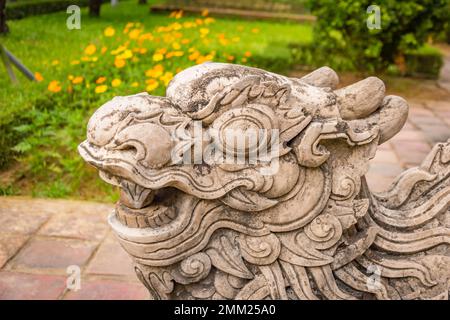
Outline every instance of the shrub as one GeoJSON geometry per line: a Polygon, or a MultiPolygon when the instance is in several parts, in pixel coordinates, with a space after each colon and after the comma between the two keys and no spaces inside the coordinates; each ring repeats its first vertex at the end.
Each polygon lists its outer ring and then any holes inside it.
{"type": "Polygon", "coordinates": [[[408,1],[381,0],[376,2],[381,12],[381,29],[369,29],[366,22],[369,17],[367,9],[373,2],[369,0],[344,0],[340,1],[328,0],[309,1],[311,11],[318,17],[314,32],[315,39],[314,44],[314,50],[321,52],[315,57],[326,57],[331,60],[331,64],[341,69],[356,69],[372,71],[385,69],[391,65],[405,60],[405,54],[409,51],[416,49],[423,45],[430,35],[440,32],[447,21],[449,0],[430,0],[408,1]]]}
{"type": "Polygon", "coordinates": [[[38,1],[34,0],[29,0],[27,1],[11,2],[7,4],[6,9],[6,15],[7,19],[21,19],[28,16],[37,15],[54,12],[61,11],[65,11],[67,7],[74,4],[80,6],[87,6],[89,0],[42,0],[38,1]]]}

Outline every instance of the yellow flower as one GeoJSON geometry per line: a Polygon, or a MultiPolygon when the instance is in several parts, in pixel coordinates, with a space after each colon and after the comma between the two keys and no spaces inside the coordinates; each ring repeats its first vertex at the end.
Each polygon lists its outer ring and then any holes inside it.
{"type": "Polygon", "coordinates": [[[157,80],[153,79],[150,79],[145,82],[147,82],[147,86],[146,89],[148,92],[152,92],[154,90],[159,86],[159,82],[157,80]]]}
{"type": "Polygon", "coordinates": [[[98,84],[101,84],[105,82],[106,81],[106,77],[102,77],[104,76],[100,77],[95,81],[97,85],[98,84]]]}
{"type": "Polygon", "coordinates": [[[80,63],[79,60],[74,60],[69,63],[72,65],[78,65],[80,63]]]}
{"type": "Polygon", "coordinates": [[[213,18],[209,17],[205,19],[204,18],[204,23],[208,25],[209,24],[213,23],[215,20],[213,18]]]}
{"type": "Polygon", "coordinates": [[[121,54],[116,57],[116,59],[118,59],[122,60],[131,58],[133,55],[132,51],[128,49],[126,50],[121,54]]]}
{"type": "Polygon", "coordinates": [[[120,68],[124,67],[126,63],[125,60],[121,59],[115,59],[114,64],[116,68],[120,68]]]}
{"type": "Polygon", "coordinates": [[[60,62],[57,60],[53,60],[51,64],[53,65],[51,66],[55,66],[59,64],[60,62]]]}
{"type": "Polygon", "coordinates": [[[200,28],[200,33],[202,37],[204,37],[209,33],[209,29],[207,28],[200,28]]]}
{"type": "Polygon", "coordinates": [[[164,68],[161,64],[157,64],[159,65],[155,65],[152,69],[147,70],[145,74],[147,77],[156,78],[160,77],[163,74],[164,68]]]}
{"type": "Polygon", "coordinates": [[[128,22],[125,27],[126,28],[128,29],[134,26],[136,24],[132,22],[128,22]]]}
{"type": "Polygon", "coordinates": [[[232,40],[234,42],[239,42],[240,41],[240,37],[233,37],[232,40]]]}
{"type": "Polygon", "coordinates": [[[139,36],[141,32],[141,30],[137,29],[133,29],[128,35],[130,39],[138,39],[139,36]]]}
{"type": "Polygon", "coordinates": [[[110,37],[114,36],[115,32],[115,29],[114,28],[109,26],[110,27],[108,27],[104,30],[104,34],[106,37],[110,37]]]}
{"type": "Polygon", "coordinates": [[[70,74],[68,76],[68,80],[73,80],[74,78],[74,76],[70,74]]]}
{"type": "Polygon", "coordinates": [[[245,63],[249,60],[245,57],[243,57],[241,60],[242,63],[245,63]]]}
{"type": "Polygon", "coordinates": [[[163,60],[164,58],[163,54],[159,53],[155,53],[153,56],[153,61],[155,61],[155,62],[163,60]]]}
{"type": "Polygon", "coordinates": [[[108,85],[100,85],[95,88],[95,93],[102,93],[106,91],[108,87],[106,86],[108,85]]]}
{"type": "Polygon", "coordinates": [[[121,85],[122,81],[119,79],[114,79],[111,83],[112,87],[117,87],[121,85]]]}
{"type": "Polygon", "coordinates": [[[139,85],[139,83],[137,82],[133,82],[131,85],[131,87],[138,87],[139,85]]]}
{"type": "Polygon", "coordinates": [[[83,81],[83,77],[79,76],[78,76],[74,78],[73,77],[72,83],[74,84],[78,84],[82,82],[83,81]]]}
{"type": "Polygon", "coordinates": [[[178,42],[174,42],[172,45],[172,48],[175,50],[179,50],[181,47],[179,43],[178,42]]]}
{"type": "Polygon", "coordinates": [[[254,28],[250,31],[253,33],[259,33],[260,29],[259,31],[259,28],[254,28]]]}
{"type": "Polygon", "coordinates": [[[48,86],[48,90],[51,92],[57,93],[58,92],[62,90],[60,89],[62,89],[60,84],[59,81],[54,80],[50,82],[48,86]]]}
{"type": "Polygon", "coordinates": [[[111,52],[112,55],[116,55],[125,50],[126,50],[126,46],[122,45],[120,46],[116,49],[112,51],[111,52]]]}
{"type": "Polygon", "coordinates": [[[172,72],[167,71],[167,72],[163,73],[165,74],[160,77],[161,82],[162,80],[164,84],[166,87],[172,79],[174,75],[172,72]]]}
{"type": "Polygon", "coordinates": [[[85,49],[85,51],[84,49],[85,54],[89,55],[93,55],[96,51],[97,50],[95,45],[93,44],[89,44],[85,49]]]}
{"type": "Polygon", "coordinates": [[[40,82],[45,79],[43,77],[41,74],[42,73],[36,72],[34,75],[36,81],[40,82]]]}

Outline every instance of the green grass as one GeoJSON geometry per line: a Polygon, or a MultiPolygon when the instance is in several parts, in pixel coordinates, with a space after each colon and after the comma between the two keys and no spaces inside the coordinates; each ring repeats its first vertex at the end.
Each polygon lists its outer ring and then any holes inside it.
{"type": "MultiPolygon", "coordinates": [[[[138,6],[137,1],[121,2],[117,6],[103,5],[100,18],[90,18],[86,10],[82,10],[81,30],[67,30],[66,25],[67,14],[63,12],[26,18],[21,20],[8,21],[11,33],[0,38],[0,42],[4,45],[32,71],[41,73],[45,79],[41,82],[31,82],[18,74],[20,85],[12,85],[7,77],[4,68],[0,67],[0,115],[0,163],[4,170],[12,170],[4,163],[14,155],[20,165],[14,165],[13,179],[0,180],[0,191],[5,194],[27,194],[46,197],[66,197],[103,200],[115,197],[115,192],[99,180],[94,169],[90,168],[81,160],[76,151],[77,144],[84,139],[87,120],[94,110],[115,95],[133,94],[145,90],[145,71],[157,64],[152,59],[153,52],[164,44],[149,41],[142,46],[148,49],[148,54],[140,56],[137,62],[127,62],[127,66],[121,69],[114,68],[109,52],[125,41],[127,36],[121,33],[127,22],[141,22],[146,32],[156,33],[155,28],[177,22],[195,21],[196,17],[190,16],[179,19],[170,18],[166,15],[148,14],[148,6],[138,6]],[[103,46],[108,46],[108,52],[103,56],[96,54],[100,61],[71,65],[71,61],[78,60],[84,56],[83,50],[90,44],[94,44],[99,49],[103,46]],[[101,76],[106,76],[109,85],[112,78],[119,78],[124,82],[119,88],[110,88],[103,94],[94,94],[95,80],[101,76]],[[63,88],[59,93],[48,92],[47,87],[51,80],[59,80],[63,88]],[[85,79],[82,86],[72,86],[67,79],[68,75],[81,76],[85,79]],[[102,31],[109,26],[115,27],[117,35],[113,38],[105,38],[102,31]],[[139,87],[131,87],[131,82],[139,82],[139,87]],[[73,87],[72,93],[66,91],[73,87]],[[56,59],[59,64],[52,64],[56,59]]],[[[182,50],[191,46],[204,55],[215,51],[214,61],[226,61],[232,55],[235,63],[243,63],[245,51],[251,52],[251,57],[244,63],[280,72],[284,71],[294,63],[289,46],[293,44],[309,44],[312,40],[311,25],[275,22],[246,21],[234,19],[217,19],[214,23],[208,25],[210,42],[204,43],[199,36],[199,28],[183,30],[183,37],[193,41],[182,50]],[[223,32],[230,41],[226,46],[218,44],[217,36],[223,32]],[[234,42],[229,39],[240,38],[234,42]]],[[[161,61],[167,71],[174,71],[196,64],[188,59],[187,51],[182,58],[161,61]]],[[[161,82],[152,94],[163,95],[165,87],[161,82]]]]}

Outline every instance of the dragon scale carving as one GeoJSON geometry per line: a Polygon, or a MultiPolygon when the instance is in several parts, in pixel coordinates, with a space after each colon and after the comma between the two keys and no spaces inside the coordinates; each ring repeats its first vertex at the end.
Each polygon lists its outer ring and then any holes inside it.
{"type": "Polygon", "coordinates": [[[401,129],[407,118],[408,106],[405,100],[396,96],[386,96],[383,82],[373,76],[338,90],[338,78],[334,70],[323,67],[300,79],[285,77],[262,70],[238,65],[215,63],[206,63],[181,71],[170,83],[165,97],[152,96],[145,93],[113,99],[99,108],[88,122],[87,140],[79,145],[79,152],[86,161],[99,169],[101,178],[121,189],[121,197],[109,222],[124,249],[134,258],[136,274],[155,299],[448,299],[450,277],[450,141],[437,144],[419,167],[407,170],[396,179],[388,191],[378,194],[370,192],[365,180],[365,175],[379,145],[387,141],[401,129]],[[224,160],[245,159],[240,162],[228,162],[216,157],[204,158],[210,146],[228,156],[224,160]],[[237,146],[228,131],[239,133],[245,142],[237,146]],[[259,134],[256,142],[245,135],[253,130],[259,134]],[[252,159],[251,154],[261,155],[265,151],[263,158],[252,159]]]}

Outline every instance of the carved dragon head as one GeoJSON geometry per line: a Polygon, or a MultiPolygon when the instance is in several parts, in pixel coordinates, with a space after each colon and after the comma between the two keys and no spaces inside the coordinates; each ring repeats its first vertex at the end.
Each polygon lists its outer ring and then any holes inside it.
{"type": "MultiPolygon", "coordinates": [[[[378,145],[388,140],[401,129],[407,118],[408,106],[404,99],[394,96],[385,96],[385,86],[379,78],[371,77],[338,90],[338,76],[328,67],[321,68],[299,79],[285,77],[258,69],[237,65],[214,63],[206,63],[187,69],[176,75],[167,88],[166,97],[154,97],[145,93],[124,97],[117,97],[100,107],[89,121],[86,140],[79,147],[79,152],[86,161],[98,168],[103,179],[121,188],[121,197],[110,223],[118,235],[124,248],[136,259],[138,275],[156,298],[169,298],[190,291],[189,285],[204,281],[219,281],[210,296],[233,298],[286,298],[286,292],[280,281],[284,277],[288,282],[309,272],[327,297],[351,297],[329,283],[331,271],[339,269],[363,253],[373,242],[379,229],[368,223],[362,235],[354,230],[356,222],[367,218],[371,196],[364,195],[363,177],[378,145]],[[217,151],[226,157],[207,157],[211,150],[217,151]],[[259,285],[276,283],[265,291],[258,291],[259,285]],[[174,284],[185,285],[184,289],[175,289],[174,284]]],[[[298,290],[292,283],[296,296],[313,297],[313,292],[298,290]]],[[[386,291],[370,291],[380,297],[387,297],[386,291]]]]}
{"type": "Polygon", "coordinates": [[[350,147],[385,142],[402,127],[407,115],[407,103],[399,97],[385,97],[384,85],[381,80],[372,77],[345,88],[333,91],[337,84],[337,76],[330,68],[322,68],[301,79],[294,79],[243,66],[213,63],[207,63],[186,70],[178,74],[169,85],[166,98],[151,96],[145,93],[124,97],[117,97],[100,107],[89,121],[86,141],[80,145],[79,150],[84,159],[99,169],[104,180],[122,187],[122,202],[132,208],[139,209],[150,203],[156,190],[167,187],[173,187],[202,199],[219,199],[232,208],[247,211],[260,211],[274,206],[295,187],[299,178],[307,168],[316,168],[327,162],[331,152],[321,143],[326,140],[344,139],[350,147]],[[242,155],[244,162],[232,163],[204,158],[209,146],[235,158],[242,155]],[[255,143],[247,140],[240,145],[230,143],[230,130],[244,136],[250,132],[258,132],[255,143]],[[262,149],[268,151],[265,159],[249,160],[249,153],[258,153],[262,149]],[[186,155],[192,156],[186,163],[186,155]]]}

